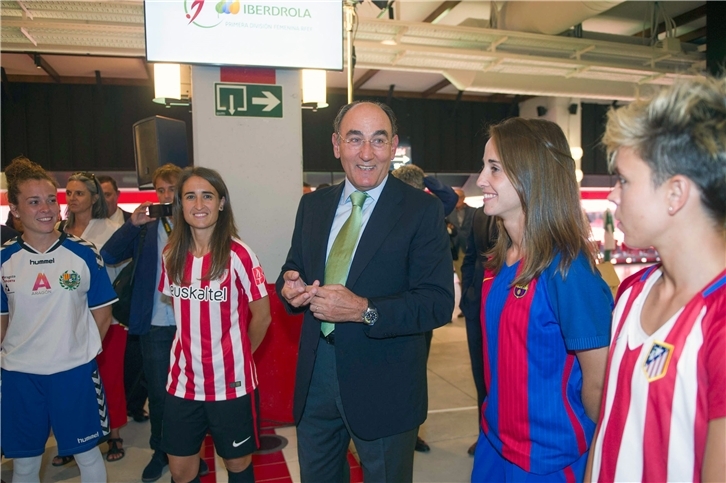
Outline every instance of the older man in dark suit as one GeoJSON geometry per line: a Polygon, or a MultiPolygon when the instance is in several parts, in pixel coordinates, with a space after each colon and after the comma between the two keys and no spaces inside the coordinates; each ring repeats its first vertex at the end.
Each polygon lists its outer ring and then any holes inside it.
{"type": "Polygon", "coordinates": [[[398,143],[394,114],[387,106],[369,102],[357,102],[344,106],[336,117],[332,139],[334,152],[346,174],[345,182],[301,197],[290,251],[276,286],[291,312],[304,313],[296,379],[294,414],[297,424],[298,448],[302,482],[349,481],[346,453],[351,437],[355,444],[366,481],[412,481],[414,446],[419,425],[425,420],[427,411],[426,348],[424,333],[448,322],[453,308],[453,286],[448,235],[442,222],[443,212],[440,201],[387,175],[398,143]]]}

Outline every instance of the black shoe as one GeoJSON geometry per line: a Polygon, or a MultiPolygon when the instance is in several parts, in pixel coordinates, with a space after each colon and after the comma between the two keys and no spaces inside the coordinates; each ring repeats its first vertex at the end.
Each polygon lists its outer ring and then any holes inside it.
{"type": "Polygon", "coordinates": [[[142,482],[147,483],[154,482],[160,478],[164,469],[168,464],[168,457],[163,451],[156,450],[150,461],[144,469],[142,475],[142,482]]]}
{"type": "Polygon", "coordinates": [[[415,451],[422,452],[429,452],[430,450],[430,446],[421,438],[417,436],[417,440],[415,446],[415,451]]]}
{"type": "Polygon", "coordinates": [[[131,411],[127,412],[128,416],[133,418],[134,421],[140,423],[147,421],[149,418],[148,414],[143,409],[141,410],[135,411],[131,411]]]}
{"type": "Polygon", "coordinates": [[[198,474],[199,477],[205,476],[210,473],[208,472],[210,471],[208,465],[204,459],[200,458],[200,460],[198,474]]]}
{"type": "Polygon", "coordinates": [[[473,456],[475,455],[476,448],[477,444],[477,442],[476,442],[472,444],[467,451],[468,455],[473,456]]]}

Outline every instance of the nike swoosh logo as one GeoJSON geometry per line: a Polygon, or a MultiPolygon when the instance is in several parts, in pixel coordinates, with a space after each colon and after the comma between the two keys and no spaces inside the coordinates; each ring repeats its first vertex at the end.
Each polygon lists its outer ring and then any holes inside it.
{"type": "Polygon", "coordinates": [[[247,438],[238,443],[235,441],[233,441],[232,446],[236,448],[243,444],[251,438],[251,436],[247,438]]]}

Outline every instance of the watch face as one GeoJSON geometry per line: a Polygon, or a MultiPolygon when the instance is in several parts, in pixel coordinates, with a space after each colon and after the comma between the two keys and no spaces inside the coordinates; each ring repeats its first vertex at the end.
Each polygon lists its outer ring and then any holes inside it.
{"type": "Polygon", "coordinates": [[[378,314],[376,310],[370,308],[365,312],[364,316],[364,320],[367,325],[373,325],[378,319],[378,314]]]}

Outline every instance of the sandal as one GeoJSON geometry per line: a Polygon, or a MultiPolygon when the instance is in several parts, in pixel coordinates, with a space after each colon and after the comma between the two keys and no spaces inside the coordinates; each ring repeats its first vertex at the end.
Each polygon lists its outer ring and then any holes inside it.
{"type": "Polygon", "coordinates": [[[52,462],[52,466],[56,467],[60,467],[65,465],[75,460],[73,455],[65,456],[61,456],[57,455],[53,458],[52,462]]]}
{"type": "Polygon", "coordinates": [[[106,456],[106,461],[111,462],[119,461],[125,457],[125,449],[119,445],[123,445],[123,438],[112,438],[107,441],[109,445],[109,450],[106,456]],[[119,454],[121,456],[114,457],[119,454]]]}

